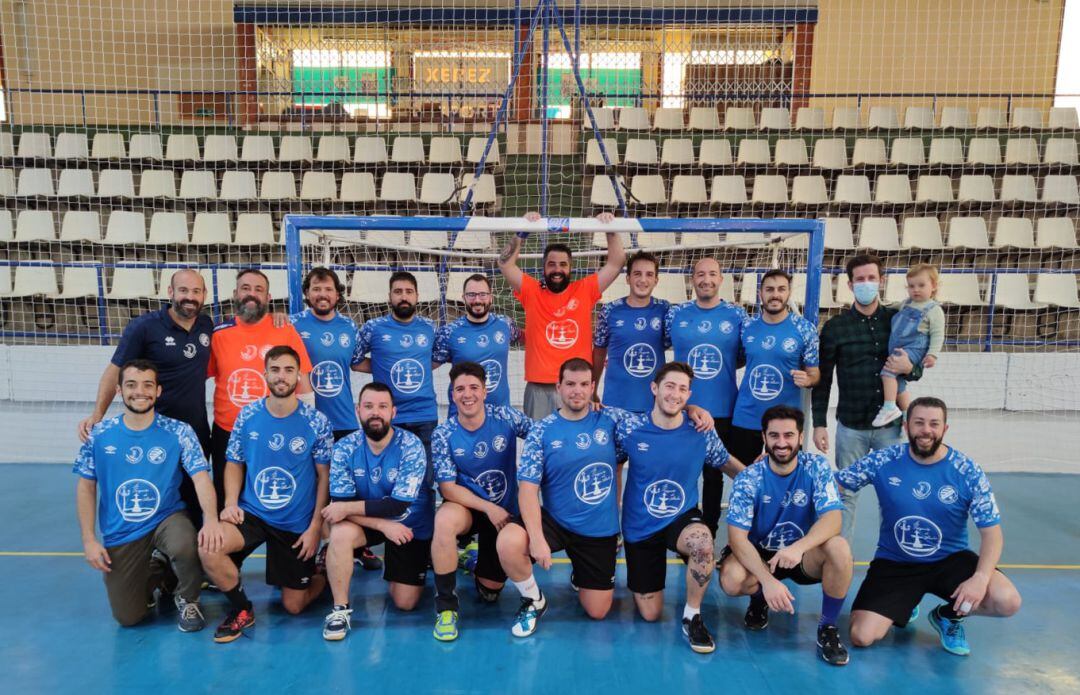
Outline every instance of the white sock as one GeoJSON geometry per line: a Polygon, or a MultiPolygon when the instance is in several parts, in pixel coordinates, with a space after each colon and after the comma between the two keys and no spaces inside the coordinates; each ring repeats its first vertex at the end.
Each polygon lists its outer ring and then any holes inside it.
{"type": "Polygon", "coordinates": [[[684,620],[692,620],[696,616],[700,614],[700,608],[696,608],[692,607],[688,604],[685,604],[684,608],[683,617],[684,620]]]}
{"type": "Polygon", "coordinates": [[[541,591],[535,579],[534,575],[530,574],[528,578],[520,582],[512,581],[512,582],[522,596],[533,600],[539,602],[541,598],[541,591]]]}
{"type": "Polygon", "coordinates": [[[882,408],[884,410],[890,410],[897,409],[896,401],[884,401],[882,408]]]}

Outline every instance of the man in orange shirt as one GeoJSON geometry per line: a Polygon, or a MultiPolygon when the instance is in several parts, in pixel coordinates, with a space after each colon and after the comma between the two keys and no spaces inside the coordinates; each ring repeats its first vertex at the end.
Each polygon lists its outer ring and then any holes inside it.
{"type": "Polygon", "coordinates": [[[270,296],[268,278],[259,269],[251,268],[239,272],[233,298],[236,314],[234,318],[215,327],[211,340],[211,352],[206,376],[215,380],[213,428],[211,438],[213,476],[220,509],[224,501],[224,472],[228,442],[235,421],[242,407],[268,396],[269,392],[263,373],[263,361],[267,352],[275,346],[288,345],[300,355],[300,383],[298,389],[299,398],[314,408],[314,397],[308,377],[312,367],[301,337],[292,325],[275,326],[273,318],[269,313],[270,296]]]}
{"type": "MultiPolygon", "coordinates": [[[[560,407],[555,389],[560,366],[569,359],[578,357],[588,361],[592,358],[592,313],[604,290],[620,275],[626,257],[619,234],[608,232],[607,236],[607,255],[605,264],[598,272],[577,280],[572,280],[572,251],[566,243],[548,243],[543,252],[543,283],[523,272],[517,264],[523,238],[516,234],[499,256],[499,268],[525,310],[525,388],[523,410],[531,419],[540,420],[560,407]]],[[[604,212],[597,217],[601,222],[610,223],[614,216],[604,212]]],[[[541,219],[537,213],[529,213],[526,217],[531,223],[541,219]]]]}

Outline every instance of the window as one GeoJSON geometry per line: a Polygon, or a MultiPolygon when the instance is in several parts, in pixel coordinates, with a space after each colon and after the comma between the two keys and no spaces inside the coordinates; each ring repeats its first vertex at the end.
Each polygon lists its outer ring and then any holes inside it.
{"type": "MultiPolygon", "coordinates": [[[[581,77],[590,98],[590,107],[634,106],[642,87],[641,56],[640,52],[594,52],[580,54],[579,66],[581,77]]],[[[572,103],[580,101],[580,95],[571,66],[570,55],[563,53],[550,54],[548,65],[548,117],[559,119],[571,118],[572,113],[572,103]]]]}
{"type": "Polygon", "coordinates": [[[392,76],[391,57],[389,51],[356,51],[305,49],[292,52],[294,104],[298,106],[325,106],[329,104],[339,104],[351,115],[361,114],[373,118],[386,118],[391,116],[387,97],[392,76]]]}
{"type": "Polygon", "coordinates": [[[664,54],[662,73],[662,87],[663,91],[662,106],[676,108],[685,106],[686,78],[686,65],[760,65],[779,57],[779,50],[738,49],[736,50],[700,50],[664,54]]]}

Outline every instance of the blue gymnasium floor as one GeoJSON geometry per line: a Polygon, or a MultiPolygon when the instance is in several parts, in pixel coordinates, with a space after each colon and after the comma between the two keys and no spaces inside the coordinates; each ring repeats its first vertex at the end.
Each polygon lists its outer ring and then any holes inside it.
{"type": "MultiPolygon", "coordinates": [[[[116,692],[327,692],[360,693],[445,692],[552,693],[761,692],[916,692],[921,693],[1080,692],[1080,517],[1072,504],[1080,497],[1080,475],[992,474],[1005,525],[1006,547],[1003,562],[1025,599],[1021,612],[1010,620],[972,619],[966,623],[973,654],[965,659],[944,653],[924,617],[913,630],[898,631],[870,650],[853,650],[850,666],[834,669],[815,657],[814,632],[820,609],[820,589],[792,587],[801,610],[798,616],[775,615],[765,633],[748,633],[741,625],[746,600],[723,597],[714,578],[703,611],[719,647],[711,656],[691,653],[677,625],[683,598],[682,564],[669,563],[667,605],[662,623],[648,624],[636,617],[620,564],[615,607],[605,622],[585,619],[568,584],[569,567],[564,563],[538,575],[552,606],[534,637],[523,641],[510,637],[509,624],[519,600],[511,586],[495,607],[477,604],[469,578],[461,578],[463,632],[457,643],[441,644],[432,639],[433,611],[430,589],[420,610],[408,615],[389,607],[381,577],[358,569],[353,583],[354,631],[344,643],[325,643],[320,628],[330,599],[316,603],[306,614],[292,618],[275,606],[276,599],[262,582],[262,560],[249,560],[244,573],[259,618],[249,637],[224,646],[211,642],[212,629],[226,611],[222,595],[205,594],[202,605],[210,624],[205,632],[184,635],[176,629],[174,609],[136,628],[120,629],[110,616],[101,579],[82,560],[73,500],[75,480],[65,465],[0,465],[0,568],[3,572],[0,659],[4,693],[116,692]]],[[[862,497],[854,556],[863,562],[871,557],[878,523],[872,491],[862,497]]],[[[845,612],[866,569],[859,564],[845,612]]],[[[936,601],[929,598],[922,604],[924,616],[936,601]]],[[[847,614],[840,625],[847,642],[847,614]]]]}

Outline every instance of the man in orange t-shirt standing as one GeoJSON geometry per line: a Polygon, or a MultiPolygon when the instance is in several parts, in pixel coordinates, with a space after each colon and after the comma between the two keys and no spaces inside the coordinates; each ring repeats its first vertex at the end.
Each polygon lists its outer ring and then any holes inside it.
{"type": "MultiPolygon", "coordinates": [[[[592,356],[592,314],[605,289],[620,275],[626,256],[618,233],[608,232],[607,236],[607,255],[605,264],[596,273],[572,281],[572,251],[566,243],[548,243],[543,252],[543,283],[524,273],[517,264],[523,238],[516,234],[499,256],[499,268],[525,310],[525,388],[523,410],[531,419],[540,420],[558,409],[560,404],[555,390],[560,366],[567,360],[577,357],[589,361],[592,356]]],[[[608,224],[614,218],[609,212],[596,217],[608,224]]],[[[526,217],[531,222],[539,221],[540,215],[530,212],[526,217]]]]}
{"type": "MultiPolygon", "coordinates": [[[[259,269],[251,268],[239,272],[233,298],[236,313],[234,318],[215,327],[211,340],[211,351],[206,377],[215,380],[213,424],[211,439],[213,476],[220,510],[224,501],[224,472],[226,461],[226,451],[235,420],[243,407],[267,396],[269,392],[263,373],[263,361],[266,353],[275,346],[288,345],[300,355],[300,383],[297,390],[300,399],[314,407],[314,397],[308,377],[312,367],[301,337],[292,325],[275,326],[274,319],[269,313],[270,298],[268,278],[259,269]]],[[[274,433],[264,433],[269,438],[274,433]]]]}

